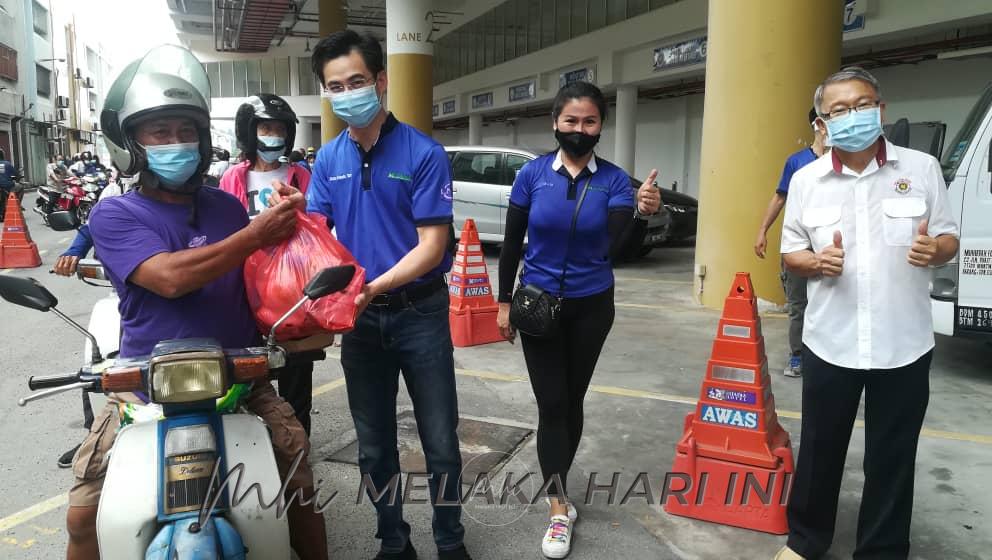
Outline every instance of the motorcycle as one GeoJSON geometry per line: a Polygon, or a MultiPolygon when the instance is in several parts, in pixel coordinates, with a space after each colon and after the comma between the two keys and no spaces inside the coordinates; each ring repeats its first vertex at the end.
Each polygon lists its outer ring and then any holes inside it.
{"type": "Polygon", "coordinates": [[[105,172],[96,172],[98,173],[83,175],[81,187],[84,194],[77,204],[76,211],[78,216],[79,222],[83,224],[87,223],[90,213],[93,207],[99,199],[101,193],[108,183],[105,172]]]}
{"type": "MultiPolygon", "coordinates": [[[[262,420],[222,402],[252,383],[275,375],[293,358],[275,340],[275,330],[306,302],[346,289],[355,273],[353,265],[327,268],[316,274],[304,289],[303,297],[274,325],[262,347],[225,349],[212,339],[162,340],[147,357],[112,360],[102,358],[98,338],[57,309],[57,299],[35,279],[0,275],[0,297],[12,303],[40,311],[51,311],[87,337],[90,364],[73,373],[30,377],[28,385],[35,393],[18,401],[20,405],[74,389],[109,394],[143,392],[153,412],[122,414],[122,426],[113,444],[97,515],[97,534],[101,557],[107,560],[142,557],[150,560],[213,559],[221,560],[290,558],[288,523],[270,504],[252,503],[249,491],[237,496],[237,484],[218,487],[217,480],[244,467],[263,496],[278,497],[282,489],[268,432],[262,420]],[[205,506],[212,498],[215,502],[205,515],[205,506]]],[[[89,262],[80,268],[80,275],[92,279],[107,279],[100,265],[89,262]]]]}
{"type": "MultiPolygon", "coordinates": [[[[48,185],[38,186],[36,202],[33,210],[41,216],[45,224],[51,226],[49,218],[52,213],[59,211],[67,211],[76,215],[77,219],[81,218],[79,208],[87,193],[84,187],[84,181],[78,176],[71,174],[64,178],[60,187],[48,185]]],[[[95,205],[96,198],[92,198],[95,205]]],[[[88,219],[88,210],[85,215],[88,219]]]]}

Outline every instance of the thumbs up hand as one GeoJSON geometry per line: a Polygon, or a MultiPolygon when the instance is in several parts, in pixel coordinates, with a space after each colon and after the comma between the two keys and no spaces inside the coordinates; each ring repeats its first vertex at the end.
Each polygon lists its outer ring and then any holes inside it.
{"type": "Polygon", "coordinates": [[[825,248],[819,253],[815,254],[817,261],[817,267],[821,275],[831,277],[839,277],[843,270],[844,254],[841,231],[835,231],[833,235],[833,244],[825,248]]]}
{"type": "Polygon", "coordinates": [[[909,251],[907,260],[911,265],[919,267],[928,267],[933,258],[937,254],[938,244],[936,239],[928,235],[928,219],[923,219],[919,225],[915,239],[909,251]]]}

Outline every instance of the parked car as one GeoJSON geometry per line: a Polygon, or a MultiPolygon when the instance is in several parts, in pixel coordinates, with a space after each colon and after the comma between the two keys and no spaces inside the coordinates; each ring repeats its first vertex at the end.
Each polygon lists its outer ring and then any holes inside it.
{"type": "MultiPolygon", "coordinates": [[[[503,241],[504,227],[511,189],[515,177],[524,164],[540,156],[536,153],[525,149],[479,146],[454,146],[445,148],[451,161],[453,174],[453,206],[456,235],[460,235],[466,217],[474,219],[482,243],[498,244],[503,241]]],[[[630,258],[647,255],[653,248],[660,246],[669,240],[673,222],[673,213],[668,207],[666,190],[662,188],[662,198],[666,204],[662,211],[648,219],[648,226],[642,238],[629,240],[623,256],[630,258]]],[[[640,188],[641,181],[631,178],[632,189],[640,188]]],[[[685,202],[676,202],[678,209],[685,208],[685,202]]],[[[695,233],[694,210],[691,231],[695,233]]],[[[691,229],[680,225],[679,230],[691,229]]]]}
{"type": "Polygon", "coordinates": [[[677,243],[683,242],[695,236],[697,229],[698,207],[698,200],[691,196],[671,189],[661,188],[662,205],[670,212],[672,225],[669,230],[668,242],[677,243]]]}

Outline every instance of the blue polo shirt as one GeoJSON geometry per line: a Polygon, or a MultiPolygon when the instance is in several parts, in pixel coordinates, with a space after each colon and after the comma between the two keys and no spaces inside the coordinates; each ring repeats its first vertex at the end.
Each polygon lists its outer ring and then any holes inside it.
{"type": "MultiPolygon", "coordinates": [[[[318,151],[307,195],[307,210],[325,215],[336,230],[339,240],[349,249],[366,271],[366,280],[371,282],[389,270],[418,244],[417,226],[448,224],[452,222],[452,186],[449,160],[442,146],[415,128],[400,122],[389,113],[375,145],[367,153],[344,131],[318,151]]],[[[446,251],[441,263],[416,281],[412,285],[437,278],[450,269],[452,260],[450,253],[446,251]]]]}
{"type": "Polygon", "coordinates": [[[609,259],[609,237],[606,220],[611,209],[626,209],[633,213],[634,193],[628,176],[622,169],[605,160],[594,157],[577,177],[571,177],[563,165],[557,151],[524,164],[512,187],[510,203],[528,211],[528,244],[524,258],[522,281],[526,284],[534,284],[552,294],[559,295],[562,269],[567,259],[564,296],[568,298],[583,297],[600,293],[610,288],[614,282],[612,265],[609,259]],[[579,195],[584,187],[588,190],[579,213],[574,235],[569,241],[569,230],[579,195]]]}
{"type": "Polygon", "coordinates": [[[787,195],[791,179],[795,172],[816,160],[818,158],[812,148],[805,148],[791,155],[790,155],[785,164],[776,192],[783,195],[787,195]]]}

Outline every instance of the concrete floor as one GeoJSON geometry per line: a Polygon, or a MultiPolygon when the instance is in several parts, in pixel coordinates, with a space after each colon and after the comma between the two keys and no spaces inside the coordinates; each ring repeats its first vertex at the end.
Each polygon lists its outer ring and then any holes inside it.
{"type": "MultiPolygon", "coordinates": [[[[602,481],[619,471],[621,493],[644,471],[657,486],[671,468],[675,444],[682,433],[683,419],[697,397],[719,314],[696,306],[691,299],[692,247],[660,249],[641,261],[617,270],[617,319],[598,366],[586,404],[585,434],[569,482],[574,499],[580,501],[592,472],[602,481]]],[[[0,360],[6,375],[0,377],[0,472],[6,484],[0,507],[0,558],[60,558],[64,553],[64,494],[71,482],[70,471],[55,469],[54,458],[82,438],[77,394],[65,394],[18,409],[16,399],[26,393],[26,376],[78,368],[82,341],[50,315],[19,309],[0,301],[0,360]]],[[[985,485],[992,466],[992,346],[973,341],[939,338],[931,378],[931,397],[918,459],[912,559],[975,559],[992,558],[992,495],[985,485]]],[[[611,507],[601,495],[589,506],[581,506],[571,559],[770,559],[785,538],[671,516],[641,501],[611,507]]],[[[316,369],[312,459],[325,496],[340,492],[325,513],[333,559],[371,558],[377,549],[372,506],[356,502],[359,479],[355,466],[329,459],[355,438],[334,350],[316,369]]],[[[461,417],[532,429],[536,426],[536,411],[520,348],[505,343],[455,350],[461,417]]],[[[475,559],[538,558],[546,517],[545,505],[493,507],[474,500],[465,508],[466,542],[475,559]]],[[[762,322],[780,418],[798,451],[801,380],[781,377],[786,353],[786,318],[765,313],[762,322]]],[[[33,236],[45,252],[45,268],[11,273],[39,277],[63,302],[61,306],[72,317],[85,321],[90,307],[104,291],[45,274],[67,237],[48,230],[32,214],[27,217],[33,236]]],[[[855,428],[849,451],[832,558],[849,558],[853,549],[863,453],[863,429],[855,428]]],[[[435,558],[430,529],[430,508],[408,504],[405,514],[413,527],[413,541],[423,558],[435,558]]],[[[501,482],[507,470],[539,472],[533,436],[510,455],[493,481],[501,482]]],[[[401,392],[400,410],[411,408],[404,388],[401,392]]],[[[495,253],[487,259],[495,278],[495,253]]],[[[524,484],[523,490],[530,496],[536,488],[524,484]]]]}

